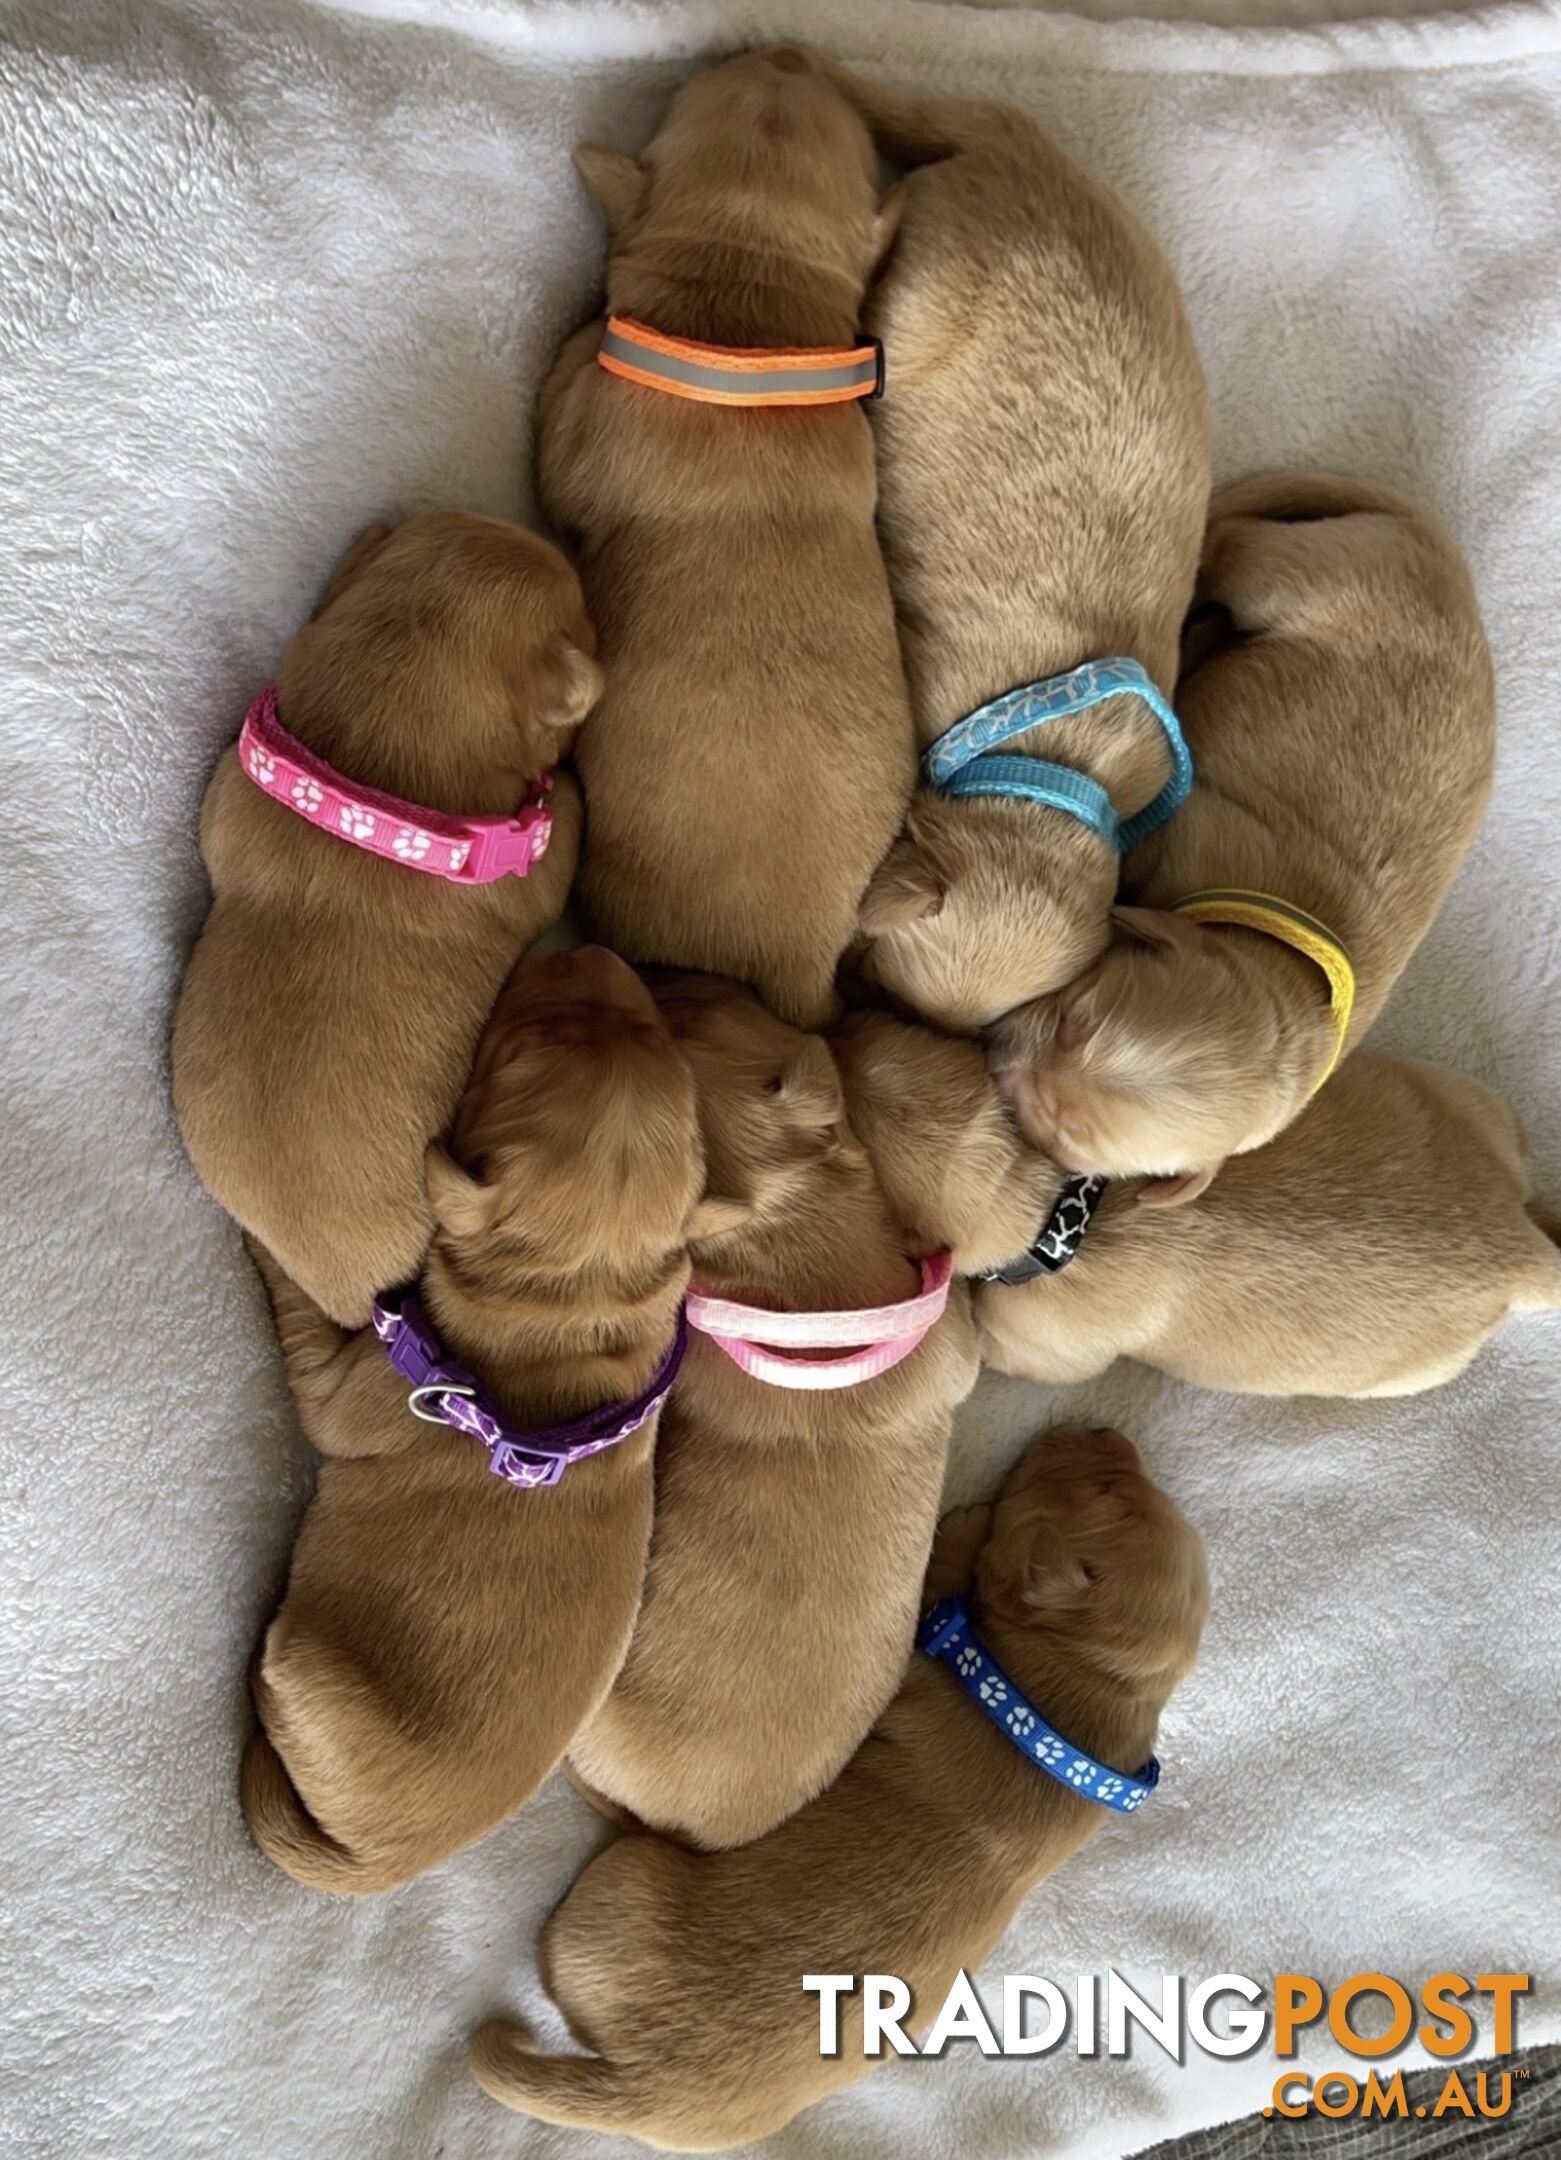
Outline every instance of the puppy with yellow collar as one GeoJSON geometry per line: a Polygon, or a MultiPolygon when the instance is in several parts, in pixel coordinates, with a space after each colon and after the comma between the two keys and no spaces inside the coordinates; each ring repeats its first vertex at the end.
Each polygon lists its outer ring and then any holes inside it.
{"type": "Polygon", "coordinates": [[[1176,703],[1199,779],[1182,811],[1128,859],[1112,947],[1069,987],[1012,1015],[993,1035],[992,1060],[1025,1130],[1071,1171],[1150,1175],[1143,1200],[1181,1202],[1199,1194],[1225,1162],[1281,1133],[1371,1024],[1440,906],[1482,819],[1495,758],[1492,668],[1470,576],[1450,535],[1431,513],[1386,487],[1325,476],[1268,474],[1223,490],[1212,507],[1194,623],[1216,649],[1182,676],[1176,703]]]}

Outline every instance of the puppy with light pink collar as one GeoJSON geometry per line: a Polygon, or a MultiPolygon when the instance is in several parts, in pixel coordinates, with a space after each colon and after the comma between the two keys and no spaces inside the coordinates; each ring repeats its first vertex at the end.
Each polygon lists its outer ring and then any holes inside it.
{"type": "Polygon", "coordinates": [[[979,1374],[968,1293],[916,1264],[928,1248],[906,1233],[844,1111],[840,1077],[826,1042],[781,1023],[742,987],[713,977],[675,976],[655,996],[696,1082],[708,1180],[702,1226],[691,1242],[695,1290],[751,1310],[743,1321],[693,1298],[690,1350],[658,1439],[654,1527],[645,1591],[629,1655],[607,1702],[570,1748],[570,1768],[593,1797],[693,1846],[732,1846],[764,1834],[831,1783],[895,1690],[914,1629],[918,1594],[936,1519],[954,1411],[979,1374]],[[861,1336],[829,1330],[846,1314],[868,1313],[887,1362],[842,1388],[785,1385],[786,1348],[755,1365],[739,1338],[788,1333],[798,1315],[829,1315],[802,1332],[851,1350],[861,1336]],[[891,1341],[902,1316],[912,1331],[891,1341]]]}

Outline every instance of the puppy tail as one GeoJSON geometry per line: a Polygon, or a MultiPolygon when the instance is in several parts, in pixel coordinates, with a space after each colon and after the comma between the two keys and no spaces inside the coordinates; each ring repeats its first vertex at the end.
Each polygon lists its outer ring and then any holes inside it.
{"type": "Polygon", "coordinates": [[[1010,107],[981,100],[927,96],[893,91],[859,77],[823,54],[813,53],[814,65],[828,78],[868,128],[881,154],[907,170],[946,158],[962,150],[1012,142],[1035,133],[1028,122],[1010,107]]]}
{"type": "Polygon", "coordinates": [[[1424,514],[1409,497],[1388,485],[1348,476],[1317,472],[1278,470],[1251,475],[1217,491],[1210,502],[1209,524],[1212,529],[1222,518],[1256,518],[1275,523],[1304,523],[1360,514],[1383,514],[1421,519],[1424,514]]]}
{"type": "Polygon", "coordinates": [[[528,2030],[512,2020],[494,2019],[480,2028],[471,2042],[468,2059],[473,2076],[488,2095],[507,2107],[551,2124],[606,2130],[634,2130],[647,2110],[631,2076],[605,2058],[540,2055],[528,2030]]]}
{"type": "Polygon", "coordinates": [[[240,1802],[256,1846],[282,1871],[306,1887],[339,1894],[361,1894],[389,1888],[404,1878],[402,1872],[368,1862],[333,1840],[309,1814],[265,1732],[255,1732],[246,1747],[240,1771],[240,1802]]]}

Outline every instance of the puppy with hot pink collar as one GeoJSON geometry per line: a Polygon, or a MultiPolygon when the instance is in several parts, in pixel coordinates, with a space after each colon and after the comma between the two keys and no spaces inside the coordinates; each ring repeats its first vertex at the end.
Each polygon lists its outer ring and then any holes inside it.
{"type": "Polygon", "coordinates": [[[750,992],[714,977],[674,976],[655,996],[696,1079],[708,1190],[691,1248],[690,1348],[658,1439],[654,1528],[645,1594],[628,1658],[605,1705],[570,1748],[569,1768],[596,1801],[700,1847],[730,1847],[762,1835],[824,1789],[845,1764],[892,1694],[905,1665],[940,1496],[954,1408],[972,1389],[979,1369],[967,1290],[951,1283],[949,1255],[923,1252],[896,1218],[870,1161],[846,1122],[840,1080],[827,1043],[776,1020],[750,992]]]}
{"type": "Polygon", "coordinates": [[[499,519],[445,512],[363,532],[337,566],[315,615],[287,647],[275,690],[259,698],[208,786],[200,830],[214,901],[185,978],[173,1031],[173,1100],[187,1150],[205,1186],[335,1323],[366,1326],[376,1293],[414,1277],[432,1232],[423,1156],[454,1115],[481,1028],[511,967],[564,909],[578,854],[581,804],[573,782],[551,770],[596,697],[601,681],[577,577],[555,548],[499,519]]]}

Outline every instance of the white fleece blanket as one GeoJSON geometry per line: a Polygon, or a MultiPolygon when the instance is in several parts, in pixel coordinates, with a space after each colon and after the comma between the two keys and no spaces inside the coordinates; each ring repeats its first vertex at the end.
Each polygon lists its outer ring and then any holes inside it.
{"type": "MultiPolygon", "coordinates": [[[[1561,14],[1550,4],[1314,29],[1110,21],[888,0],[677,0],[669,6],[505,0],[13,1],[0,26],[0,736],[5,753],[7,1339],[0,1890],[8,1993],[0,2144],[30,2160],[384,2160],[627,2152],[506,2116],[468,2082],[463,2037],[499,2003],[542,2015],[531,1952],[538,1925],[599,1837],[589,1812],[560,1784],[478,1848],[391,1898],[339,1904],[296,1890],[250,1849],[234,1796],[248,1655],[276,1594],[308,1478],[252,1273],[182,1158],[167,1100],[166,1041],[174,989],[207,900],[194,839],[204,778],[349,533],[368,517],[451,502],[514,512],[526,504],[530,397],[555,344],[592,302],[602,239],[566,159],[585,133],[637,147],[690,62],[713,45],[800,34],[898,78],[1014,95],[1148,218],[1179,268],[1212,379],[1221,474],[1292,459],[1393,477],[1441,506],[1473,557],[1500,663],[1502,759],[1488,830],[1380,1030],[1385,1042],[1461,1064],[1511,1093],[1531,1127],[1540,1184],[1561,1195],[1561,881],[1556,878],[1561,309],[1556,250],[1561,14]]],[[[1112,1825],[1023,1910],[987,1971],[1044,1975],[1393,1972],[1551,1970],[1561,1941],[1561,1859],[1554,1800],[1561,1333],[1554,1320],[1514,1325],[1457,1387],[1380,1407],[1209,1399],[1126,1368],[1071,1401],[991,1382],[966,1417],[953,1494],[984,1494],[1028,1435],[1061,1411],[1124,1424],[1208,1536],[1217,1594],[1202,1665],[1165,1721],[1166,1789],[1142,1818],[1112,1825]]],[[[1266,2101],[1272,2052],[1222,2064],[1191,2048],[1180,2068],[1140,2038],[1130,2061],[985,2061],[966,2044],[941,2063],[896,2063],[775,2140],[776,2160],[1104,2159],[1266,2101]]],[[[1556,1994],[1539,1993],[1520,2036],[1561,2034],[1556,1994]]]]}

